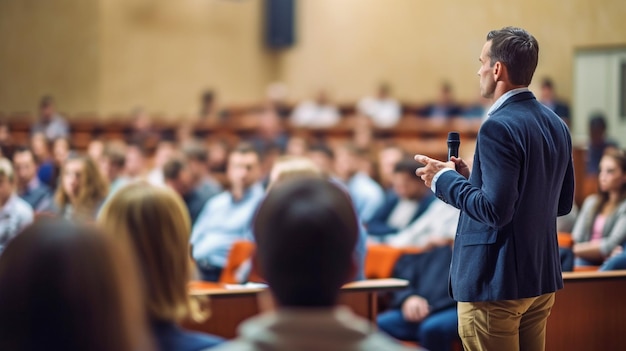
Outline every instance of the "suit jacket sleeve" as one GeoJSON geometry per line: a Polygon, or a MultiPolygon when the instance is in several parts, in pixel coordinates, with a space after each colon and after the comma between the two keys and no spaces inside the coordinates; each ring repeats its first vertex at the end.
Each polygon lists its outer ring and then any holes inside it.
{"type": "Polygon", "coordinates": [[[444,172],[437,181],[437,195],[446,202],[464,211],[468,216],[474,220],[494,228],[501,228],[512,220],[514,213],[514,208],[519,196],[517,185],[520,174],[520,163],[519,146],[512,136],[507,126],[500,122],[489,119],[483,124],[477,148],[481,155],[480,172],[482,176],[482,183],[480,187],[475,186],[468,180],[456,172],[444,172]]]}

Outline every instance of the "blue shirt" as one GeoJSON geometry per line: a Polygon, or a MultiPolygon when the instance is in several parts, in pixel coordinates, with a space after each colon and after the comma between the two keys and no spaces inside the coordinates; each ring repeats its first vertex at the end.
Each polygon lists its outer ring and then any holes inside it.
{"type": "Polygon", "coordinates": [[[264,197],[264,190],[259,182],[249,188],[238,202],[234,200],[231,193],[227,191],[221,193],[208,200],[198,217],[192,229],[191,240],[193,257],[200,268],[221,267],[223,268],[226,264],[230,250],[234,242],[241,240],[252,240],[251,223],[254,215],[259,204],[264,197]]]}
{"type": "Polygon", "coordinates": [[[381,187],[375,181],[365,174],[359,172],[354,175],[346,184],[349,193],[353,200],[359,219],[365,223],[371,220],[376,212],[384,203],[384,193],[381,187]]]}
{"type": "Polygon", "coordinates": [[[15,194],[12,194],[5,204],[0,209],[0,253],[2,252],[11,239],[12,239],[27,226],[33,222],[34,218],[34,214],[30,205],[15,194]]]}

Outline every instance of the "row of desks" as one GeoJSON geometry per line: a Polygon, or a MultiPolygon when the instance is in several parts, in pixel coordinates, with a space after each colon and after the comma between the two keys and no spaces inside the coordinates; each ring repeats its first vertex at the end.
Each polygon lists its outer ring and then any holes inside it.
{"type": "MultiPolygon", "coordinates": [[[[570,351],[583,350],[621,350],[626,348],[626,270],[613,272],[580,272],[563,274],[565,288],[557,292],[556,301],[547,325],[546,350],[566,350],[570,351]]],[[[192,294],[210,297],[212,314],[211,318],[203,323],[185,323],[186,328],[207,332],[227,338],[236,336],[236,327],[244,320],[261,312],[257,294],[264,292],[266,288],[250,288],[228,289],[223,286],[207,283],[196,283],[191,286],[192,294]]],[[[381,292],[400,289],[406,286],[407,281],[395,279],[380,279],[352,283],[343,287],[341,295],[341,303],[347,305],[356,313],[374,323],[378,312],[377,296],[381,292]]]]}

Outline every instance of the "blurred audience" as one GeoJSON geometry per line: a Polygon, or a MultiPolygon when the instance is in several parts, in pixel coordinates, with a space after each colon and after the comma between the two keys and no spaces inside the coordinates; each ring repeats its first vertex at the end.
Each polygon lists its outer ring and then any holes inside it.
{"type": "MultiPolygon", "coordinates": [[[[271,171],[269,189],[291,179],[305,178],[328,179],[343,187],[342,185],[331,178],[328,173],[323,172],[313,161],[305,157],[289,156],[283,156],[277,160],[271,171]]],[[[367,233],[363,225],[359,222],[359,237],[353,254],[356,266],[355,280],[360,280],[365,279],[364,271],[366,251],[367,233]]],[[[343,190],[347,193],[347,189],[343,190]]],[[[352,209],[356,212],[356,209],[352,209]]]]}
{"type": "Polygon", "coordinates": [[[306,156],[309,148],[308,145],[308,139],[305,135],[301,134],[291,135],[288,142],[284,154],[292,156],[306,156]]]}
{"type": "Polygon", "coordinates": [[[90,222],[94,220],[100,208],[108,193],[108,185],[106,181],[94,161],[87,157],[75,155],[68,158],[62,166],[61,174],[55,195],[55,203],[59,215],[67,220],[78,221],[85,221],[90,222]]]}
{"type": "Polygon", "coordinates": [[[187,284],[192,276],[192,269],[189,254],[189,235],[191,228],[189,217],[185,206],[174,192],[166,188],[153,186],[142,181],[124,187],[121,191],[117,192],[103,208],[98,223],[112,236],[125,243],[129,243],[139,265],[139,271],[145,288],[142,300],[149,318],[151,328],[159,351],[195,351],[214,346],[221,342],[219,338],[204,334],[182,330],[177,324],[187,318],[202,322],[209,314],[202,310],[198,301],[192,299],[188,293],[187,284]]]}
{"type": "Polygon", "coordinates": [[[132,142],[127,144],[126,148],[126,152],[125,173],[129,180],[145,180],[147,171],[147,164],[148,152],[140,143],[132,142]]]}
{"type": "Polygon", "coordinates": [[[576,257],[575,266],[601,265],[615,248],[626,242],[626,154],[623,150],[609,149],[604,154],[600,162],[600,172],[598,178],[598,193],[591,195],[585,199],[573,229],[572,234],[574,241],[573,251],[576,257]]]}
{"type": "Polygon", "coordinates": [[[603,154],[607,148],[617,148],[618,144],[617,142],[608,138],[606,134],[607,128],[607,123],[604,114],[597,112],[590,117],[588,126],[589,138],[587,153],[586,166],[587,175],[597,175],[599,171],[599,164],[603,154]]]}
{"type": "Polygon", "coordinates": [[[166,185],[178,193],[183,200],[192,224],[193,225],[196,221],[207,200],[212,196],[211,193],[203,192],[201,188],[196,186],[190,168],[189,163],[184,157],[172,157],[167,161],[163,167],[163,173],[166,185]]]}
{"type": "Polygon", "coordinates": [[[151,170],[147,174],[146,180],[150,183],[157,186],[161,186],[165,185],[165,182],[163,174],[163,167],[167,160],[171,158],[176,152],[176,147],[174,143],[168,140],[160,140],[157,145],[155,153],[153,159],[153,166],[151,170]]]}
{"type": "Polygon", "coordinates": [[[23,229],[33,221],[34,215],[32,207],[25,201],[15,194],[15,175],[11,163],[8,159],[2,158],[0,160],[0,254],[4,250],[7,244],[23,229]]]}
{"type": "Polygon", "coordinates": [[[230,150],[229,143],[224,139],[218,138],[209,141],[208,146],[209,153],[208,154],[209,160],[208,158],[209,170],[214,174],[223,174],[226,172],[228,157],[230,150]]]}
{"type": "Polygon", "coordinates": [[[69,155],[72,150],[71,142],[69,137],[60,137],[62,138],[57,138],[52,141],[52,150],[53,160],[57,169],[60,169],[61,165],[66,161],[69,155]]]}
{"type": "Polygon", "coordinates": [[[124,185],[130,182],[132,180],[125,175],[126,163],[126,145],[122,142],[108,142],[105,146],[100,164],[100,169],[107,181],[109,185],[109,196],[113,194],[124,185]]]}
{"type": "Polygon", "coordinates": [[[325,128],[333,126],[339,122],[341,117],[338,109],[336,105],[332,104],[326,91],[320,90],[317,94],[314,100],[306,100],[299,103],[292,113],[290,120],[291,124],[295,127],[316,128],[325,128]]]}
{"type": "Polygon", "coordinates": [[[16,145],[14,143],[11,133],[9,125],[6,121],[0,120],[0,156],[9,159],[13,159],[13,153],[15,149],[16,145]]]}
{"type": "Polygon", "coordinates": [[[397,163],[402,160],[405,155],[404,150],[397,146],[392,143],[388,143],[381,148],[378,153],[378,170],[379,182],[383,188],[387,190],[392,188],[392,182],[393,176],[395,172],[394,169],[397,163]]]}
{"type": "Polygon", "coordinates": [[[48,141],[43,133],[35,133],[31,136],[30,143],[31,148],[36,158],[38,167],[37,171],[37,175],[41,181],[52,188],[56,188],[59,170],[54,161],[51,151],[51,142],[48,141]]]}
{"type": "Polygon", "coordinates": [[[210,169],[208,148],[198,140],[193,140],[183,144],[182,151],[187,161],[188,167],[191,177],[195,189],[208,198],[212,197],[222,191],[222,186],[212,175],[210,169]]]}
{"type": "Polygon", "coordinates": [[[238,338],[215,349],[217,350],[286,350],[408,350],[391,339],[374,331],[374,327],[346,308],[338,306],[339,291],[342,285],[352,280],[355,274],[355,266],[352,256],[358,237],[358,221],[352,208],[350,199],[342,189],[327,180],[306,177],[302,179],[291,179],[272,187],[259,209],[254,220],[254,233],[256,244],[256,261],[261,274],[269,284],[270,296],[265,295],[264,306],[272,309],[259,316],[249,319],[240,326],[238,338]]]}
{"type": "Polygon", "coordinates": [[[201,96],[199,115],[200,119],[207,120],[213,122],[219,122],[220,118],[221,118],[219,110],[217,106],[216,99],[216,95],[215,91],[209,89],[203,92],[201,96]]]}
{"type": "Polygon", "coordinates": [[[395,264],[392,276],[395,278],[409,280],[408,288],[393,292],[389,310],[385,311],[378,315],[377,320],[378,327],[384,332],[400,340],[418,342],[422,346],[431,351],[451,351],[453,342],[459,340],[458,331],[458,319],[456,302],[448,295],[448,281],[449,269],[452,257],[452,247],[448,245],[418,254],[407,254],[400,257],[395,264]]]}
{"type": "Polygon", "coordinates": [[[33,351],[37,350],[92,351],[149,351],[153,350],[140,297],[141,285],[138,281],[134,262],[129,256],[128,251],[91,226],[76,226],[64,221],[45,219],[29,227],[10,243],[0,258],[0,350],[33,351]]]}
{"type": "Polygon", "coordinates": [[[229,190],[223,192],[209,199],[200,213],[193,227],[191,236],[192,254],[198,266],[202,279],[209,281],[218,281],[225,265],[231,248],[234,242],[241,240],[250,240],[252,236],[250,225],[258,204],[264,196],[264,189],[260,182],[261,163],[259,153],[250,144],[241,144],[231,152],[228,158],[227,176],[230,184],[229,190]]]}
{"type": "Polygon", "coordinates": [[[18,195],[31,206],[36,213],[47,212],[53,211],[53,193],[52,189],[42,182],[37,176],[37,164],[32,150],[26,147],[16,149],[13,160],[16,176],[16,190],[18,195]]]}
{"type": "Polygon", "coordinates": [[[373,122],[374,126],[381,128],[386,128],[395,126],[401,118],[402,110],[400,103],[391,96],[391,87],[386,83],[381,83],[378,87],[377,91],[375,95],[362,98],[357,104],[357,112],[362,115],[368,117],[373,122]]]}
{"type": "Polygon", "coordinates": [[[69,137],[69,128],[68,124],[63,117],[56,112],[56,108],[54,100],[51,96],[45,96],[41,98],[39,106],[39,120],[32,126],[31,131],[32,134],[37,133],[43,133],[47,140],[51,141],[58,138],[64,138],[69,137]]]}
{"type": "Polygon", "coordinates": [[[451,83],[445,82],[440,86],[438,98],[435,103],[429,104],[418,113],[426,117],[446,119],[461,116],[463,112],[462,108],[455,100],[453,94],[453,89],[451,83]]]}
{"type": "Polygon", "coordinates": [[[562,100],[558,98],[556,94],[555,89],[553,82],[550,78],[546,77],[542,80],[541,87],[540,98],[540,102],[549,108],[559,116],[569,127],[571,124],[571,119],[570,110],[568,104],[562,100]]]}
{"type": "Polygon", "coordinates": [[[249,142],[258,150],[262,152],[274,145],[278,147],[281,153],[285,151],[289,140],[289,136],[284,129],[284,128],[275,108],[271,105],[268,104],[262,108],[257,117],[258,123],[255,134],[249,138],[249,142]]]}
{"type": "Polygon", "coordinates": [[[139,144],[143,148],[147,150],[154,150],[154,148],[160,139],[160,132],[154,127],[152,118],[151,117],[146,110],[141,107],[136,107],[131,113],[131,123],[130,127],[126,132],[126,141],[130,143],[139,144]]]}
{"type": "Polygon", "coordinates": [[[105,143],[102,139],[96,138],[97,139],[93,139],[88,143],[86,152],[87,156],[88,156],[97,163],[99,164],[100,163],[104,153],[105,149],[105,143]]]}
{"type": "Polygon", "coordinates": [[[282,120],[286,120],[290,115],[291,109],[287,101],[288,93],[288,89],[285,83],[279,82],[275,82],[268,85],[266,91],[266,97],[269,103],[275,110],[277,114],[282,120]]]}
{"type": "Polygon", "coordinates": [[[362,171],[364,158],[367,158],[367,151],[357,148],[352,144],[343,144],[335,150],[335,155],[334,166],[335,174],[342,183],[347,187],[356,208],[358,216],[363,223],[366,223],[372,219],[375,213],[382,205],[384,201],[384,193],[380,185],[373,180],[369,175],[362,171]]]}
{"type": "Polygon", "coordinates": [[[416,169],[424,166],[411,159],[402,159],[394,165],[391,189],[387,190],[384,203],[377,210],[371,220],[366,223],[368,234],[384,241],[385,236],[403,230],[423,214],[429,207],[436,198],[430,189],[424,185],[423,181],[415,175],[416,169]]]}
{"type": "Polygon", "coordinates": [[[332,149],[324,143],[318,142],[310,147],[307,153],[307,157],[312,160],[315,164],[322,172],[328,176],[334,176],[334,153],[332,149]]]}

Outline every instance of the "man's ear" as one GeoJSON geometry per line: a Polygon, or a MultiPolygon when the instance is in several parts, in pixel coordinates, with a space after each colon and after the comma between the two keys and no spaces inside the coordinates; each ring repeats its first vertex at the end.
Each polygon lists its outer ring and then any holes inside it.
{"type": "Polygon", "coordinates": [[[503,73],[503,69],[504,67],[501,62],[497,61],[494,65],[492,71],[493,73],[494,81],[499,81],[501,78],[503,73]]]}

